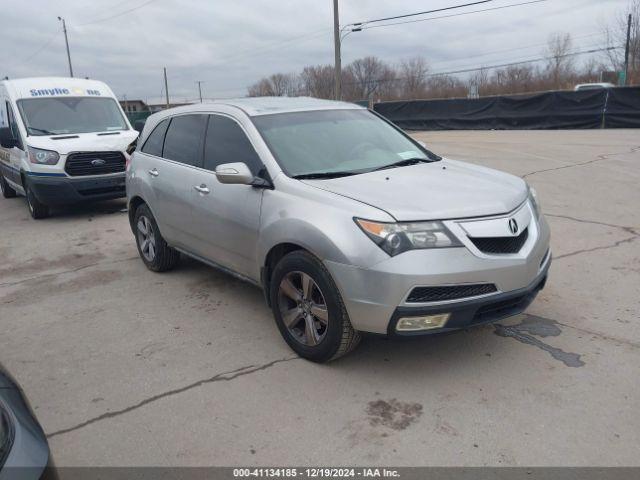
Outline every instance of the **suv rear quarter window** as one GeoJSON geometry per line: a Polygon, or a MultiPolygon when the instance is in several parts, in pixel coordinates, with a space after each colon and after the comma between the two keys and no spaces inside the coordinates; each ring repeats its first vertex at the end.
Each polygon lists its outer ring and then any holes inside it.
{"type": "Polygon", "coordinates": [[[165,136],[166,131],[169,124],[170,119],[165,119],[157,125],[153,131],[149,136],[146,141],[141,151],[148,154],[160,157],[162,156],[162,153],[165,136]]]}
{"type": "Polygon", "coordinates": [[[162,157],[171,160],[185,164],[198,167],[202,165],[202,144],[204,136],[207,116],[200,114],[193,115],[184,115],[173,117],[166,133],[162,157]]]}

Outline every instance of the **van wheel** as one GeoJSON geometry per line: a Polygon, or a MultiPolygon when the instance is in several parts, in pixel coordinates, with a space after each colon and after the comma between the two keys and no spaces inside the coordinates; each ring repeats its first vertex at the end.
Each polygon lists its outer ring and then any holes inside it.
{"type": "Polygon", "coordinates": [[[14,198],[17,196],[17,192],[11,187],[9,185],[6,181],[6,180],[2,174],[0,174],[0,189],[4,198],[14,198]]]}
{"type": "Polygon", "coordinates": [[[42,219],[46,218],[50,216],[50,210],[48,206],[40,202],[35,196],[35,195],[29,186],[29,181],[24,182],[25,194],[30,213],[33,219],[42,219]]]}
{"type": "Polygon", "coordinates": [[[336,285],[322,262],[308,252],[298,250],[288,254],[280,260],[274,269],[270,284],[270,299],[276,323],[282,335],[291,348],[301,357],[315,362],[322,363],[336,359],[348,353],[356,347],[360,340],[360,334],[352,327],[344,304],[336,285]]]}
{"type": "Polygon", "coordinates": [[[157,272],[163,272],[173,269],[179,260],[180,256],[179,252],[169,246],[161,235],[155,219],[147,205],[141,205],[136,211],[134,217],[134,231],[137,247],[141,258],[149,270],[157,272]]]}

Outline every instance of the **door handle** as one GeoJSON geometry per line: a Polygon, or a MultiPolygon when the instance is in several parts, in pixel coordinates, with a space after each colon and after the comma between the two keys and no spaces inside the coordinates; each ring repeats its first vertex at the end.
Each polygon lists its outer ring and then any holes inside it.
{"type": "Polygon", "coordinates": [[[159,173],[155,168],[153,169],[148,171],[148,174],[152,176],[152,177],[156,177],[160,174],[159,173]]]}
{"type": "Polygon", "coordinates": [[[194,186],[194,189],[200,193],[205,195],[210,193],[210,191],[208,187],[204,184],[203,184],[199,186],[194,186]]]}

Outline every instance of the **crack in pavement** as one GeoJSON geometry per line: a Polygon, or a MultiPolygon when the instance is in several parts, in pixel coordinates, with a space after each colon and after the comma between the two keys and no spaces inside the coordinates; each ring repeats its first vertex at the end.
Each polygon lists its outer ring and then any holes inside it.
{"type": "Polygon", "coordinates": [[[223,381],[231,381],[239,377],[267,369],[272,367],[277,364],[299,359],[301,358],[296,356],[275,360],[262,365],[251,365],[239,368],[226,372],[220,373],[212,377],[194,382],[188,385],[151,396],[133,405],[115,411],[111,411],[85,421],[70,427],[62,429],[46,434],[46,438],[48,439],[74,431],[95,423],[122,415],[164,398],[179,394],[203,385],[223,381]]]}
{"type": "Polygon", "coordinates": [[[637,227],[632,227],[606,223],[598,221],[592,220],[582,219],[566,215],[554,214],[544,212],[544,216],[548,217],[559,218],[570,220],[580,223],[596,225],[603,226],[620,229],[632,234],[636,235],[640,235],[635,229],[637,227]]]}
{"type": "Polygon", "coordinates": [[[588,253],[600,250],[605,250],[618,247],[624,244],[630,243],[640,238],[640,233],[633,227],[619,225],[590,220],[582,219],[565,215],[555,214],[549,214],[545,213],[544,215],[549,217],[566,219],[580,223],[596,225],[619,229],[624,231],[633,235],[633,236],[618,241],[610,245],[600,246],[588,249],[583,249],[554,257],[555,261],[581,254],[588,253]]]}
{"type": "Polygon", "coordinates": [[[98,266],[108,265],[126,262],[134,260],[139,259],[139,256],[135,256],[133,257],[129,257],[122,259],[103,262],[97,262],[77,267],[73,269],[66,270],[58,272],[38,275],[24,279],[16,281],[10,282],[0,283],[0,287],[6,287],[13,286],[28,282],[30,281],[42,279],[50,277],[55,277],[66,274],[73,273],[86,269],[98,266]]]}
{"type": "Polygon", "coordinates": [[[616,242],[614,244],[596,247],[589,249],[585,249],[572,252],[554,257],[555,261],[581,254],[586,253],[602,250],[606,250],[618,247],[624,244],[631,243],[639,238],[638,234],[633,236],[616,242]]]}
{"type": "Polygon", "coordinates": [[[523,179],[528,178],[527,177],[546,172],[584,166],[603,161],[608,160],[612,157],[616,156],[632,154],[640,150],[640,146],[634,147],[630,150],[625,152],[609,154],[599,155],[594,159],[585,162],[546,169],[530,172],[522,176],[523,179]]]}

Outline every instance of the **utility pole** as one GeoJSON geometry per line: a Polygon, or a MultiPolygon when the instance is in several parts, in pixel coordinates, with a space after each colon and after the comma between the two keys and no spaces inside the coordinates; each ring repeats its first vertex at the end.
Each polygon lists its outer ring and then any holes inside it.
{"type": "Polygon", "coordinates": [[[198,84],[199,98],[201,104],[203,102],[202,93],[201,84],[204,82],[200,81],[196,81],[196,83],[198,84]]]}
{"type": "Polygon", "coordinates": [[[336,100],[341,100],[342,96],[341,73],[341,46],[339,14],[339,0],[333,0],[334,20],[334,38],[335,60],[335,96],[336,100]]]}
{"type": "Polygon", "coordinates": [[[624,74],[624,79],[623,86],[626,86],[628,84],[629,62],[630,44],[631,34],[632,18],[632,14],[629,14],[628,18],[627,33],[625,53],[624,74]]]}
{"type": "Polygon", "coordinates": [[[166,96],[166,107],[167,109],[170,108],[169,96],[168,87],[167,76],[166,67],[163,67],[164,75],[165,94],[166,96]]]}
{"type": "Polygon", "coordinates": [[[58,15],[58,20],[62,22],[64,35],[65,39],[66,49],[68,60],[68,62],[70,77],[73,77],[73,70],[71,61],[69,45],[67,32],[65,19],[59,16],[58,15]]]}

